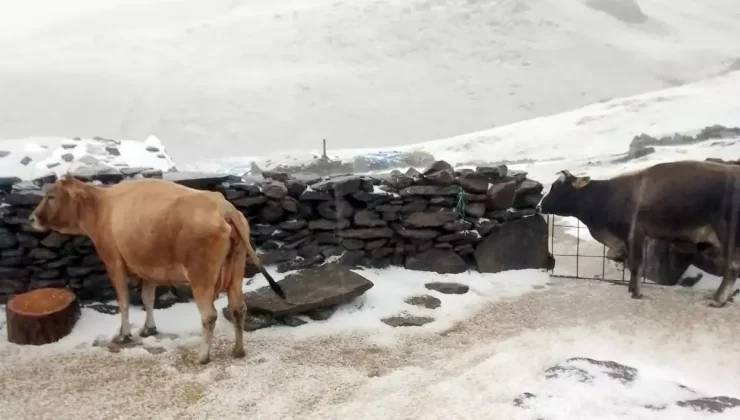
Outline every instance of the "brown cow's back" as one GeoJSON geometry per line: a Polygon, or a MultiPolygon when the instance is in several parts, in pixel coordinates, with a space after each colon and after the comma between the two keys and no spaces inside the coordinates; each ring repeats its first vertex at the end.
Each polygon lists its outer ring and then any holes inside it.
{"type": "Polygon", "coordinates": [[[159,180],[136,180],[118,184],[102,191],[99,211],[100,241],[112,241],[115,248],[120,254],[131,273],[159,284],[182,283],[194,280],[181,262],[192,260],[193,254],[216,247],[224,247],[224,257],[228,247],[231,229],[224,220],[219,196],[209,192],[195,190],[176,184],[159,180]]]}

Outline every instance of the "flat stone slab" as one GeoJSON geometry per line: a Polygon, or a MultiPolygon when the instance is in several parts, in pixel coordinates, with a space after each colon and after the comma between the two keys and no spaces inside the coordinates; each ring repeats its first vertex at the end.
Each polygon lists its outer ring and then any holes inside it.
{"type": "Polygon", "coordinates": [[[427,295],[423,295],[419,296],[414,296],[409,298],[405,300],[406,303],[411,305],[423,307],[430,309],[435,309],[441,306],[441,301],[437,298],[433,296],[427,295]]]}
{"type": "Polygon", "coordinates": [[[288,300],[283,300],[279,297],[267,286],[244,295],[247,309],[250,313],[265,313],[276,316],[303,314],[317,309],[335,306],[348,302],[358,297],[374,286],[371,281],[337,263],[329,263],[318,267],[304,269],[296,273],[291,273],[279,282],[286,295],[288,300]]]}
{"type": "Polygon", "coordinates": [[[422,326],[435,321],[433,317],[423,316],[399,315],[400,316],[395,316],[383,318],[381,321],[386,324],[393,327],[401,327],[418,326],[422,326]]]}
{"type": "Polygon", "coordinates": [[[440,293],[447,294],[466,294],[469,290],[469,286],[457,283],[451,282],[432,282],[424,284],[427,289],[436,291],[440,293]]]}

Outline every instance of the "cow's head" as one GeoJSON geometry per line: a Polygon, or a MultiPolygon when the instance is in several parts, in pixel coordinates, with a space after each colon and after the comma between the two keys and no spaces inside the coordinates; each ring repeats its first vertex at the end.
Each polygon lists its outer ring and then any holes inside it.
{"type": "Polygon", "coordinates": [[[587,176],[577,177],[573,175],[567,170],[562,170],[559,177],[552,185],[549,191],[542,199],[536,209],[544,214],[553,214],[561,216],[574,216],[578,205],[581,189],[588,185],[591,179],[587,176]]]}
{"type": "Polygon", "coordinates": [[[68,174],[63,174],[58,180],[53,183],[37,206],[29,217],[30,228],[40,232],[52,230],[67,234],[82,234],[81,222],[88,195],[85,183],[68,174]]]}

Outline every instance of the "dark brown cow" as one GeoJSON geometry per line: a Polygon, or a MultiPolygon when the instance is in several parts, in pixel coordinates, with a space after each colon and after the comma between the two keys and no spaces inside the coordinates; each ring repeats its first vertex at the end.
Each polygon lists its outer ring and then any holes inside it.
{"type": "Polygon", "coordinates": [[[113,340],[118,343],[130,341],[128,277],[136,276],[142,279],[142,300],[146,313],[146,321],[138,335],[146,337],[157,333],[153,312],[156,285],[189,284],[202,321],[202,342],[198,360],[202,365],[210,362],[210,350],[217,314],[213,301],[220,292],[227,292],[229,310],[233,316],[235,339],[233,354],[235,358],[244,357],[243,326],[246,309],[242,293],[242,285],[247,254],[255,266],[259,268],[275,292],[285,300],[284,291],[264,269],[249,240],[249,226],[244,216],[219,193],[192,189],[175,183],[153,179],[130,180],[108,187],[89,185],[66,174],[54,183],[29,218],[32,228],[41,231],[51,229],[62,233],[86,235],[91,239],[99,256],[104,263],[116,293],[121,315],[120,331],[113,340]]]}
{"type": "Polygon", "coordinates": [[[714,307],[723,307],[729,298],[740,268],[740,256],[736,245],[739,237],[738,220],[740,213],[740,167],[705,161],[678,161],[658,164],[639,171],[623,174],[607,180],[592,180],[587,176],[577,177],[564,170],[537,207],[543,213],[575,217],[585,224],[595,239],[618,252],[624,252],[627,256],[630,278],[629,290],[636,299],[642,298],[637,270],[642,264],[644,238],[649,237],[667,241],[676,246],[705,250],[714,247],[719,249],[725,267],[723,280],[710,305],[714,307]]]}

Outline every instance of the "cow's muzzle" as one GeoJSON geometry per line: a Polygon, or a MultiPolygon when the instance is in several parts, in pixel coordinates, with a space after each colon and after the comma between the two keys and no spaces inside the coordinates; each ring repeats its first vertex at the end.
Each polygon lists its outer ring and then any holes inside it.
{"type": "Polygon", "coordinates": [[[41,224],[37,216],[33,214],[32,213],[29,217],[29,224],[32,229],[39,232],[43,232],[48,230],[46,227],[41,224]]]}

